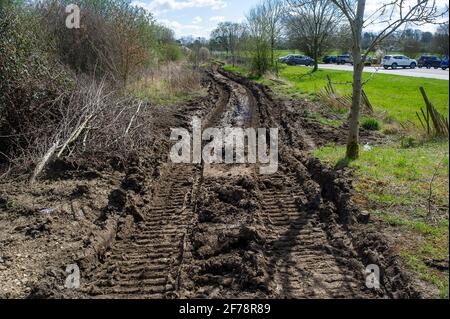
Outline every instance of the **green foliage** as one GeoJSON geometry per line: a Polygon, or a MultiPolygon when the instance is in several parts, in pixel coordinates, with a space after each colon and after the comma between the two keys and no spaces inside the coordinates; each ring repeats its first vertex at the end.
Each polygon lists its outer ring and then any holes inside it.
{"type": "Polygon", "coordinates": [[[380,124],[377,119],[369,118],[368,119],[364,119],[361,125],[364,129],[372,131],[379,131],[380,129],[380,124]]]}
{"type": "Polygon", "coordinates": [[[406,149],[409,148],[413,148],[419,145],[418,144],[417,140],[414,137],[408,136],[405,137],[403,137],[401,141],[401,147],[406,149]]]}
{"type": "Polygon", "coordinates": [[[180,48],[177,44],[171,43],[167,43],[169,44],[162,45],[160,46],[159,53],[161,58],[160,59],[161,62],[173,62],[178,61],[182,59],[183,55],[180,48]]]}
{"type": "Polygon", "coordinates": [[[253,39],[253,44],[254,50],[250,51],[251,71],[254,75],[258,76],[262,76],[270,69],[272,64],[271,61],[271,50],[269,42],[262,39],[253,39]]]}
{"type": "MultiPolygon", "coordinates": [[[[0,93],[0,136],[14,135],[10,138],[0,138],[0,153],[9,154],[12,150],[30,143],[39,134],[43,134],[45,129],[52,129],[43,127],[38,132],[36,128],[48,121],[57,121],[58,109],[52,110],[51,101],[62,94],[62,90],[71,88],[71,81],[61,64],[54,60],[55,52],[55,45],[50,36],[42,17],[29,7],[25,7],[16,4],[3,7],[1,12],[0,23],[0,93]]],[[[0,156],[0,162],[5,159],[0,156]]]]}
{"type": "Polygon", "coordinates": [[[144,68],[157,66],[166,62],[179,60],[182,56],[180,48],[175,42],[173,32],[167,28],[156,24],[151,14],[144,9],[134,6],[130,0],[60,0],[22,1],[1,0],[0,8],[0,137],[0,165],[19,152],[29,152],[28,147],[54,135],[66,114],[63,110],[70,95],[75,86],[75,78],[95,77],[108,79],[108,84],[122,87],[139,75],[144,68]],[[64,8],[69,4],[77,4],[81,10],[81,29],[66,29],[65,20],[67,16],[64,8]]]}

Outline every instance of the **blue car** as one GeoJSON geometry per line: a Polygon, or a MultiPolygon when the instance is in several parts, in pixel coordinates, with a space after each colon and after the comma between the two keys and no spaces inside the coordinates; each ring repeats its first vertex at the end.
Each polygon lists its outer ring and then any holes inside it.
{"type": "Polygon", "coordinates": [[[302,55],[291,55],[290,57],[286,59],[284,63],[291,66],[303,65],[308,66],[313,66],[314,64],[314,60],[310,57],[302,55]]]}
{"type": "Polygon", "coordinates": [[[328,64],[336,63],[337,61],[337,56],[325,56],[323,59],[323,63],[328,64]]]}
{"type": "Polygon", "coordinates": [[[442,60],[441,65],[442,70],[445,70],[449,68],[449,58],[448,56],[446,57],[442,60]]]}

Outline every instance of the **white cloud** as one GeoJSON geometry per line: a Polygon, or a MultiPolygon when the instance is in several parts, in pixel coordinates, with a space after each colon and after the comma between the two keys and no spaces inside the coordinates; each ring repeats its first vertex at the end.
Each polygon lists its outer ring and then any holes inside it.
{"type": "Polygon", "coordinates": [[[214,16],[209,19],[212,22],[223,22],[225,21],[225,17],[223,16],[214,16]]]}
{"type": "Polygon", "coordinates": [[[157,15],[161,13],[167,12],[171,10],[181,10],[191,8],[206,8],[208,7],[214,10],[218,10],[227,7],[227,3],[223,0],[153,0],[149,3],[146,3],[142,1],[134,1],[133,4],[144,8],[153,13],[157,15]]]}
{"type": "Polygon", "coordinates": [[[203,22],[203,20],[200,16],[196,16],[196,18],[195,16],[192,23],[194,24],[198,24],[202,22],[203,22]]]}
{"type": "Polygon", "coordinates": [[[191,35],[195,37],[205,37],[209,36],[209,31],[207,29],[200,25],[192,24],[184,24],[180,23],[177,21],[165,19],[159,19],[158,22],[172,29],[175,33],[177,37],[188,36],[186,35],[191,35]]]}

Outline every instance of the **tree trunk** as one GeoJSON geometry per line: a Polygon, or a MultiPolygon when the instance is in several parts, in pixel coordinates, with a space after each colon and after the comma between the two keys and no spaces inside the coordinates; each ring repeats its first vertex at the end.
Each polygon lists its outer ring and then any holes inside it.
{"type": "Polygon", "coordinates": [[[349,134],[347,146],[347,158],[352,159],[357,159],[359,156],[359,132],[360,110],[361,101],[362,83],[364,64],[361,55],[362,50],[361,47],[362,38],[363,20],[365,8],[365,0],[358,0],[358,5],[356,17],[354,24],[354,35],[353,48],[352,50],[354,66],[353,83],[353,92],[349,128],[349,134]]]}
{"type": "Polygon", "coordinates": [[[316,72],[318,69],[318,55],[317,50],[313,55],[314,63],[314,67],[312,72],[316,72]]]}
{"type": "Polygon", "coordinates": [[[274,66],[275,62],[275,58],[274,54],[275,44],[274,36],[272,33],[271,40],[271,66],[274,66]]]}

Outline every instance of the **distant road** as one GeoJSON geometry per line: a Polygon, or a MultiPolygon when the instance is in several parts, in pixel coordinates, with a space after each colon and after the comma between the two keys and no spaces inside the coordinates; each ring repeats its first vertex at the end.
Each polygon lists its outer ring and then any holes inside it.
{"type": "MultiPolygon", "coordinates": [[[[368,72],[372,73],[379,69],[378,73],[405,76],[416,77],[437,79],[444,80],[449,80],[449,70],[435,69],[434,68],[430,69],[423,68],[421,69],[418,68],[414,69],[407,69],[399,68],[395,70],[390,69],[386,70],[383,68],[365,67],[363,72],[368,72]]],[[[319,64],[319,68],[324,69],[351,71],[353,70],[353,66],[349,65],[322,64],[319,64]]]]}

